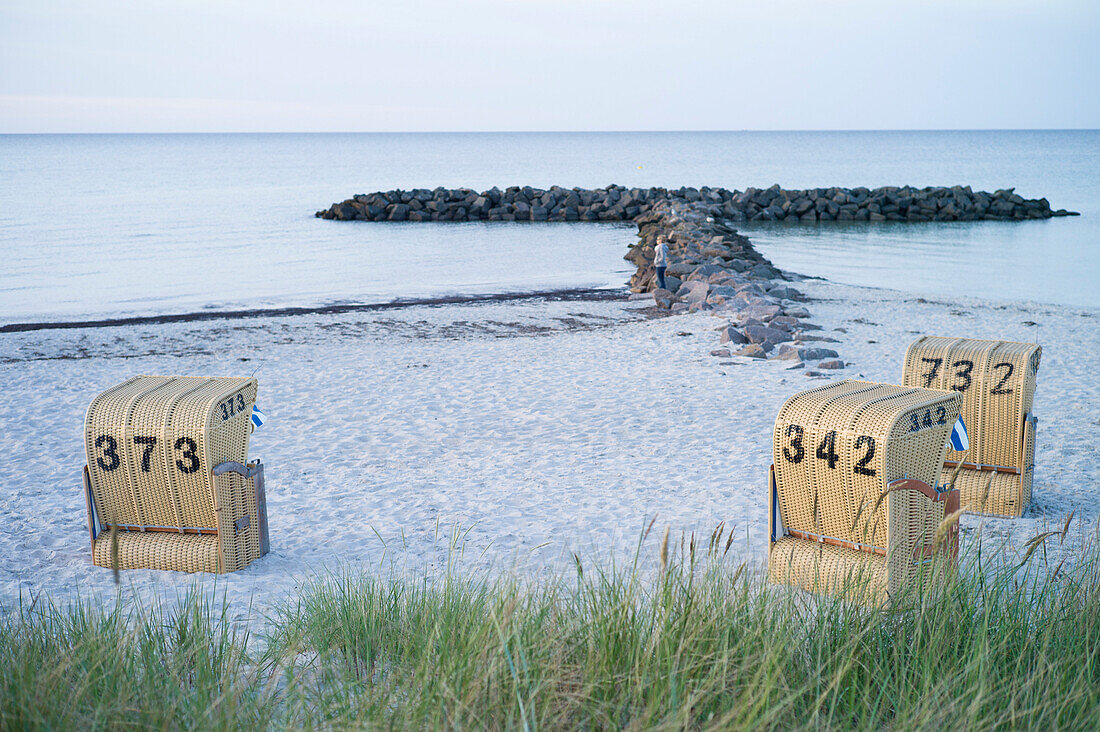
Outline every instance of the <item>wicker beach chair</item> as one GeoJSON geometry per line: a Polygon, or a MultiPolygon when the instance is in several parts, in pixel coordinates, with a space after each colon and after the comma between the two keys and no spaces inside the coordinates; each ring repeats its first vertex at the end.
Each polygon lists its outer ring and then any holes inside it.
{"type": "Polygon", "coordinates": [[[84,483],[93,561],[96,566],[113,567],[111,527],[117,528],[118,567],[225,573],[242,569],[269,551],[263,465],[258,460],[248,464],[247,454],[257,383],[253,378],[177,377],[136,376],[103,392],[92,401],[84,421],[87,463],[84,469],[84,483]]]}
{"type": "Polygon", "coordinates": [[[798,393],[785,403],[776,419],[773,440],[773,464],[769,472],[769,575],[771,580],[878,606],[897,599],[944,574],[941,569],[956,562],[958,529],[952,528],[934,552],[936,530],[957,505],[958,494],[935,490],[950,431],[961,407],[961,397],[949,392],[849,380],[798,393]]]}
{"type": "Polygon", "coordinates": [[[965,460],[956,481],[963,509],[971,512],[1011,517],[1020,517],[1030,503],[1034,468],[1034,455],[1037,420],[1031,412],[1042,348],[1036,344],[940,337],[922,337],[913,343],[906,353],[903,377],[903,385],[957,391],[963,398],[962,416],[968,432],[970,448],[965,454],[952,449],[948,451],[941,481],[945,485],[961,460],[965,460]]]}

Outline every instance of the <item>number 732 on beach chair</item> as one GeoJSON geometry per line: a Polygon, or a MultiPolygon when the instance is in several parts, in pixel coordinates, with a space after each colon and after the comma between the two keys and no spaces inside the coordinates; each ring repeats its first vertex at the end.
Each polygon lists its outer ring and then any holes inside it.
{"type": "Polygon", "coordinates": [[[969,443],[968,450],[949,450],[940,480],[947,482],[963,460],[955,484],[959,489],[962,508],[970,512],[1011,517],[1020,517],[1030,503],[1034,470],[1034,457],[1037,420],[1033,414],[1033,402],[1042,347],[1032,343],[936,337],[921,337],[907,349],[902,385],[955,391],[963,397],[962,415],[969,443]]]}
{"type": "Polygon", "coordinates": [[[95,566],[224,573],[242,569],[269,551],[263,464],[257,460],[249,464],[247,456],[257,384],[253,378],[177,377],[136,376],[105,391],[93,400],[86,414],[84,486],[93,559],[95,566]]]}
{"type": "Polygon", "coordinates": [[[877,606],[898,601],[940,579],[957,559],[957,524],[947,524],[937,542],[937,531],[957,507],[958,493],[936,489],[949,435],[961,407],[961,397],[956,393],[849,380],[795,394],[782,407],[774,425],[772,466],[769,472],[769,540],[768,569],[770,580],[877,606]]]}

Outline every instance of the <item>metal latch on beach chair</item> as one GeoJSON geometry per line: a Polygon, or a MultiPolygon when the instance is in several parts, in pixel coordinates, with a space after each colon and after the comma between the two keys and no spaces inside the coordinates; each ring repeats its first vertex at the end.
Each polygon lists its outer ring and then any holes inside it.
{"type": "MultiPolygon", "coordinates": [[[[269,551],[269,533],[267,524],[266,497],[264,466],[260,460],[256,460],[248,465],[233,461],[223,462],[212,469],[213,476],[220,476],[229,473],[234,473],[253,481],[255,489],[257,512],[259,518],[258,526],[261,549],[261,555],[266,555],[269,551]]],[[[247,514],[234,521],[234,529],[238,532],[251,525],[251,517],[247,514]]]]}

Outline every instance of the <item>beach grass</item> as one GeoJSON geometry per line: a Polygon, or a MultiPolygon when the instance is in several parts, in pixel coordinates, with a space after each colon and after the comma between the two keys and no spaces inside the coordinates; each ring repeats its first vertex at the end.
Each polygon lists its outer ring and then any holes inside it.
{"type": "Polygon", "coordinates": [[[1093,729],[1100,718],[1100,547],[1094,537],[1066,563],[1048,565],[1044,545],[1065,535],[1052,531],[1015,562],[982,558],[978,548],[963,557],[964,570],[905,610],[874,610],[765,583],[759,573],[725,560],[727,545],[717,531],[708,540],[662,543],[658,557],[621,566],[576,560],[571,574],[537,579],[507,573],[463,572],[456,562],[428,577],[351,572],[320,577],[267,621],[261,638],[238,630],[217,603],[196,594],[155,611],[97,608],[86,602],[5,608],[0,627],[0,728],[138,727],[267,728],[302,727],[553,729],[597,728],[714,729],[880,729],[975,728],[1093,729]]]}

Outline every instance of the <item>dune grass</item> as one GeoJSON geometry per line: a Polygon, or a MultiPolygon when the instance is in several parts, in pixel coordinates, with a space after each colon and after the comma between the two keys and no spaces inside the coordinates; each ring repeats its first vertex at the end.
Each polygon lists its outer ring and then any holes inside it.
{"type": "Polygon", "coordinates": [[[142,727],[263,728],[301,727],[567,729],[579,728],[824,729],[1028,728],[1093,729],[1100,718],[1100,551],[1095,540],[1063,566],[1047,567],[1041,546],[1019,565],[972,566],[906,611],[877,611],[765,584],[757,573],[723,561],[722,542],[713,539],[697,553],[693,542],[650,568],[582,565],[568,576],[526,581],[509,574],[466,574],[452,567],[420,580],[352,573],[320,578],[270,620],[262,640],[234,630],[224,611],[197,595],[157,612],[96,609],[87,604],[6,608],[0,624],[0,728],[142,727]]]}

